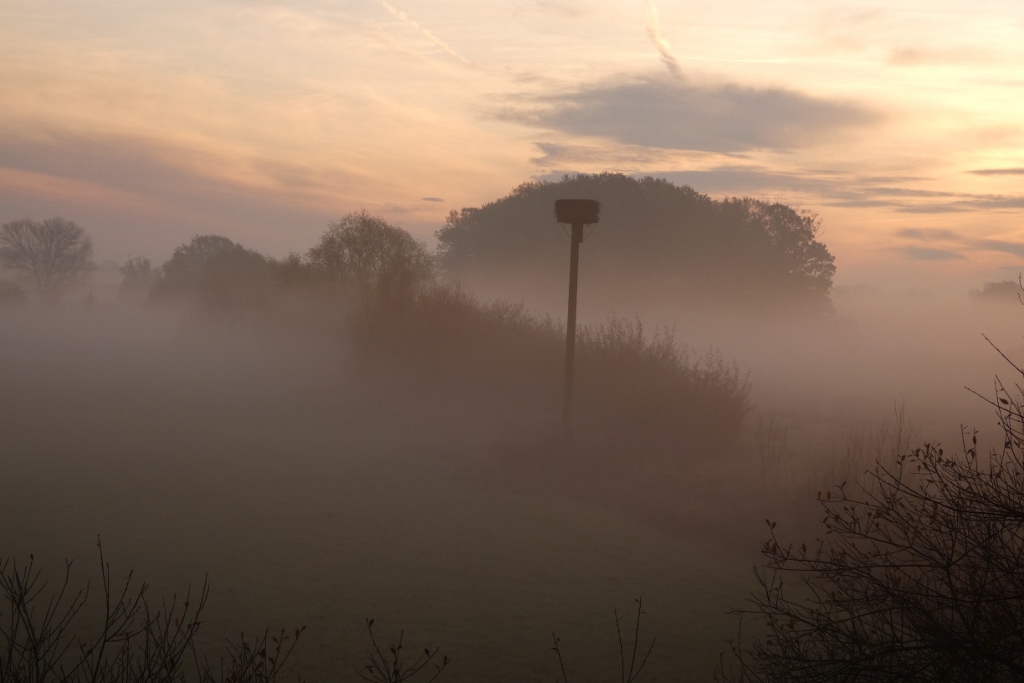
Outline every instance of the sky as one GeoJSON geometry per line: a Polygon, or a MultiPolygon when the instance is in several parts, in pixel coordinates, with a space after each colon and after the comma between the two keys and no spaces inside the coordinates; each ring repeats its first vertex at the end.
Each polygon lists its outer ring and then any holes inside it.
{"type": "Polygon", "coordinates": [[[1024,268],[1024,8],[1022,0],[889,0],[885,2],[722,0],[295,0],[179,0],[173,3],[118,0],[0,0],[0,221],[61,215],[82,225],[92,235],[98,260],[146,256],[158,263],[194,234],[218,233],[276,257],[310,248],[330,221],[361,208],[384,217],[429,243],[449,211],[494,201],[525,181],[561,178],[564,173],[608,171],[668,178],[717,198],[734,195],[777,200],[821,215],[823,240],[836,257],[840,286],[900,281],[975,283],[1016,277],[1024,268]]]}

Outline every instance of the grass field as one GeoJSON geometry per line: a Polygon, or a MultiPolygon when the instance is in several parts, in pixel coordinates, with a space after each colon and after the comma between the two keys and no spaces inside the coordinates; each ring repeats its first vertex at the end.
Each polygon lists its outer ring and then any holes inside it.
{"type": "MultiPolygon", "coordinates": [[[[404,628],[409,646],[437,645],[454,659],[443,680],[534,681],[558,678],[550,633],[559,633],[570,681],[616,680],[618,665],[612,609],[631,614],[636,596],[645,598],[644,632],[658,638],[646,680],[707,680],[736,623],[724,613],[747,594],[757,546],[732,547],[696,532],[714,523],[700,510],[660,525],[523,477],[509,477],[488,465],[495,435],[508,426],[508,417],[410,389],[399,378],[367,377],[330,337],[304,338],[240,324],[216,326],[167,313],[82,310],[11,313],[0,327],[0,468],[0,556],[28,556],[55,568],[64,557],[76,558],[76,577],[95,578],[95,535],[100,534],[115,572],[132,568],[160,594],[199,584],[207,572],[213,589],[202,636],[208,646],[242,630],[308,625],[294,662],[309,680],[354,680],[367,648],[363,619],[375,616],[381,637],[404,628]]],[[[514,423],[524,430],[537,421],[530,415],[514,423]]]]}

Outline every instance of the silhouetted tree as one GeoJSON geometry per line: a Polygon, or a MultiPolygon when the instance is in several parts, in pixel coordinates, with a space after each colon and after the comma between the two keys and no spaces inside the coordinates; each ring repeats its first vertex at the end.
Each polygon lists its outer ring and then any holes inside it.
{"type": "Polygon", "coordinates": [[[607,289],[630,292],[634,299],[670,297],[682,301],[727,301],[760,305],[766,302],[793,303],[827,309],[835,268],[833,256],[817,238],[821,224],[816,215],[800,212],[783,204],[747,199],[714,200],[692,189],[649,177],[636,179],[619,174],[565,176],[560,182],[529,182],[518,187],[506,197],[480,207],[450,212],[445,226],[438,232],[440,263],[445,270],[469,281],[510,280],[512,290],[527,280],[542,277],[559,281],[564,280],[566,241],[551,215],[554,200],[566,197],[597,198],[602,204],[602,216],[589,243],[581,278],[611,283],[607,289]]]}
{"type": "Polygon", "coordinates": [[[1000,385],[995,402],[1004,436],[1003,449],[979,457],[976,436],[966,439],[961,454],[948,457],[938,445],[927,445],[888,464],[878,463],[863,484],[851,493],[845,484],[822,496],[828,537],[815,547],[783,545],[773,529],[763,551],[768,561],[758,573],[761,589],[746,612],[766,627],[767,634],[747,647],[736,646],[731,664],[721,671],[727,681],[922,681],[1024,681],[1024,480],[1024,410],[1019,396],[1013,396],[1000,385]]]}
{"type": "Polygon", "coordinates": [[[171,257],[161,268],[162,277],[152,292],[157,296],[165,296],[195,289],[204,270],[210,260],[225,254],[239,254],[248,251],[245,247],[225,237],[217,235],[196,235],[188,243],[180,245],[175,249],[171,257]]]}
{"type": "Polygon", "coordinates": [[[14,272],[21,279],[30,283],[35,290],[45,296],[51,296],[93,267],[91,241],[83,229],[71,221],[57,217],[38,222],[30,219],[13,221],[0,226],[0,265],[14,272]]]}
{"type": "Polygon", "coordinates": [[[425,248],[403,229],[390,225],[383,219],[363,211],[350,214],[330,225],[318,244],[308,251],[307,257],[312,266],[323,272],[356,283],[365,290],[404,291],[430,278],[432,273],[432,260],[425,248]]]}
{"type": "Polygon", "coordinates": [[[118,269],[123,278],[120,287],[120,291],[141,291],[148,290],[157,280],[159,273],[152,265],[150,259],[143,257],[135,257],[129,259],[118,269]]]}

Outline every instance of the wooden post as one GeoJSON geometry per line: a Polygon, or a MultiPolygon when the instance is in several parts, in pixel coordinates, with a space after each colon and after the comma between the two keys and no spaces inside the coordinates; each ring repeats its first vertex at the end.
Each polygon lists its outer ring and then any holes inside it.
{"type": "Polygon", "coordinates": [[[567,427],[570,423],[572,403],[574,378],[574,364],[576,333],[576,318],[578,279],[579,247],[583,238],[583,223],[572,223],[570,273],[566,341],[566,349],[564,379],[563,421],[567,427]]]}
{"type": "Polygon", "coordinates": [[[564,375],[563,422],[568,432],[571,423],[574,377],[574,365],[576,334],[576,320],[579,256],[579,247],[583,240],[583,229],[585,225],[597,223],[599,219],[600,204],[596,201],[587,199],[560,199],[555,202],[556,221],[572,225],[569,291],[566,338],[566,353],[564,375]]]}

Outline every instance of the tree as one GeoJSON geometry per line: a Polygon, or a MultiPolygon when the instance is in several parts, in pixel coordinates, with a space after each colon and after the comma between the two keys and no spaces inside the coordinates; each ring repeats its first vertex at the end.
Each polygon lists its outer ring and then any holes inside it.
{"type": "Polygon", "coordinates": [[[361,211],[350,214],[330,225],[318,244],[309,250],[306,257],[314,267],[323,272],[356,283],[364,290],[377,290],[389,292],[404,291],[430,278],[432,274],[432,260],[425,248],[403,229],[391,225],[381,218],[361,211]]]}
{"type": "Polygon", "coordinates": [[[962,453],[948,456],[940,446],[928,444],[888,464],[878,463],[863,484],[850,493],[844,484],[822,496],[828,538],[813,549],[782,544],[771,523],[771,536],[763,548],[766,564],[758,573],[761,589],[746,612],[766,627],[766,636],[745,649],[736,646],[732,666],[719,672],[729,681],[1024,681],[1024,479],[1024,405],[999,383],[995,405],[1004,437],[1003,448],[979,457],[976,434],[965,435],[962,453]],[[798,578],[797,586],[784,586],[784,578],[798,578]]]}
{"type": "Polygon", "coordinates": [[[565,275],[566,241],[551,212],[556,198],[589,197],[602,202],[602,214],[587,245],[581,285],[591,292],[600,291],[610,303],[672,299],[680,303],[725,303],[731,306],[794,305],[827,311],[835,268],[834,258],[819,238],[820,218],[780,203],[748,199],[714,200],[690,188],[650,177],[638,179],[619,174],[566,175],[560,182],[527,182],[495,202],[450,213],[444,227],[437,233],[441,268],[469,283],[499,286],[498,296],[512,295],[519,299],[524,286],[540,280],[547,291],[561,291],[565,275]]]}
{"type": "Polygon", "coordinates": [[[196,287],[207,265],[212,259],[227,254],[248,252],[246,248],[225,237],[217,235],[196,235],[189,242],[176,247],[171,257],[161,268],[162,277],[153,290],[154,295],[160,297],[175,294],[179,294],[196,287]]]}
{"type": "Polygon", "coordinates": [[[119,271],[123,278],[119,289],[124,292],[148,290],[156,281],[159,274],[157,270],[153,268],[150,259],[143,257],[135,257],[127,260],[124,265],[120,267],[119,271]]]}
{"type": "Polygon", "coordinates": [[[16,273],[18,277],[30,283],[35,290],[45,296],[51,296],[93,267],[91,240],[83,229],[71,221],[57,217],[38,222],[30,219],[13,221],[0,226],[0,264],[16,273]]]}

